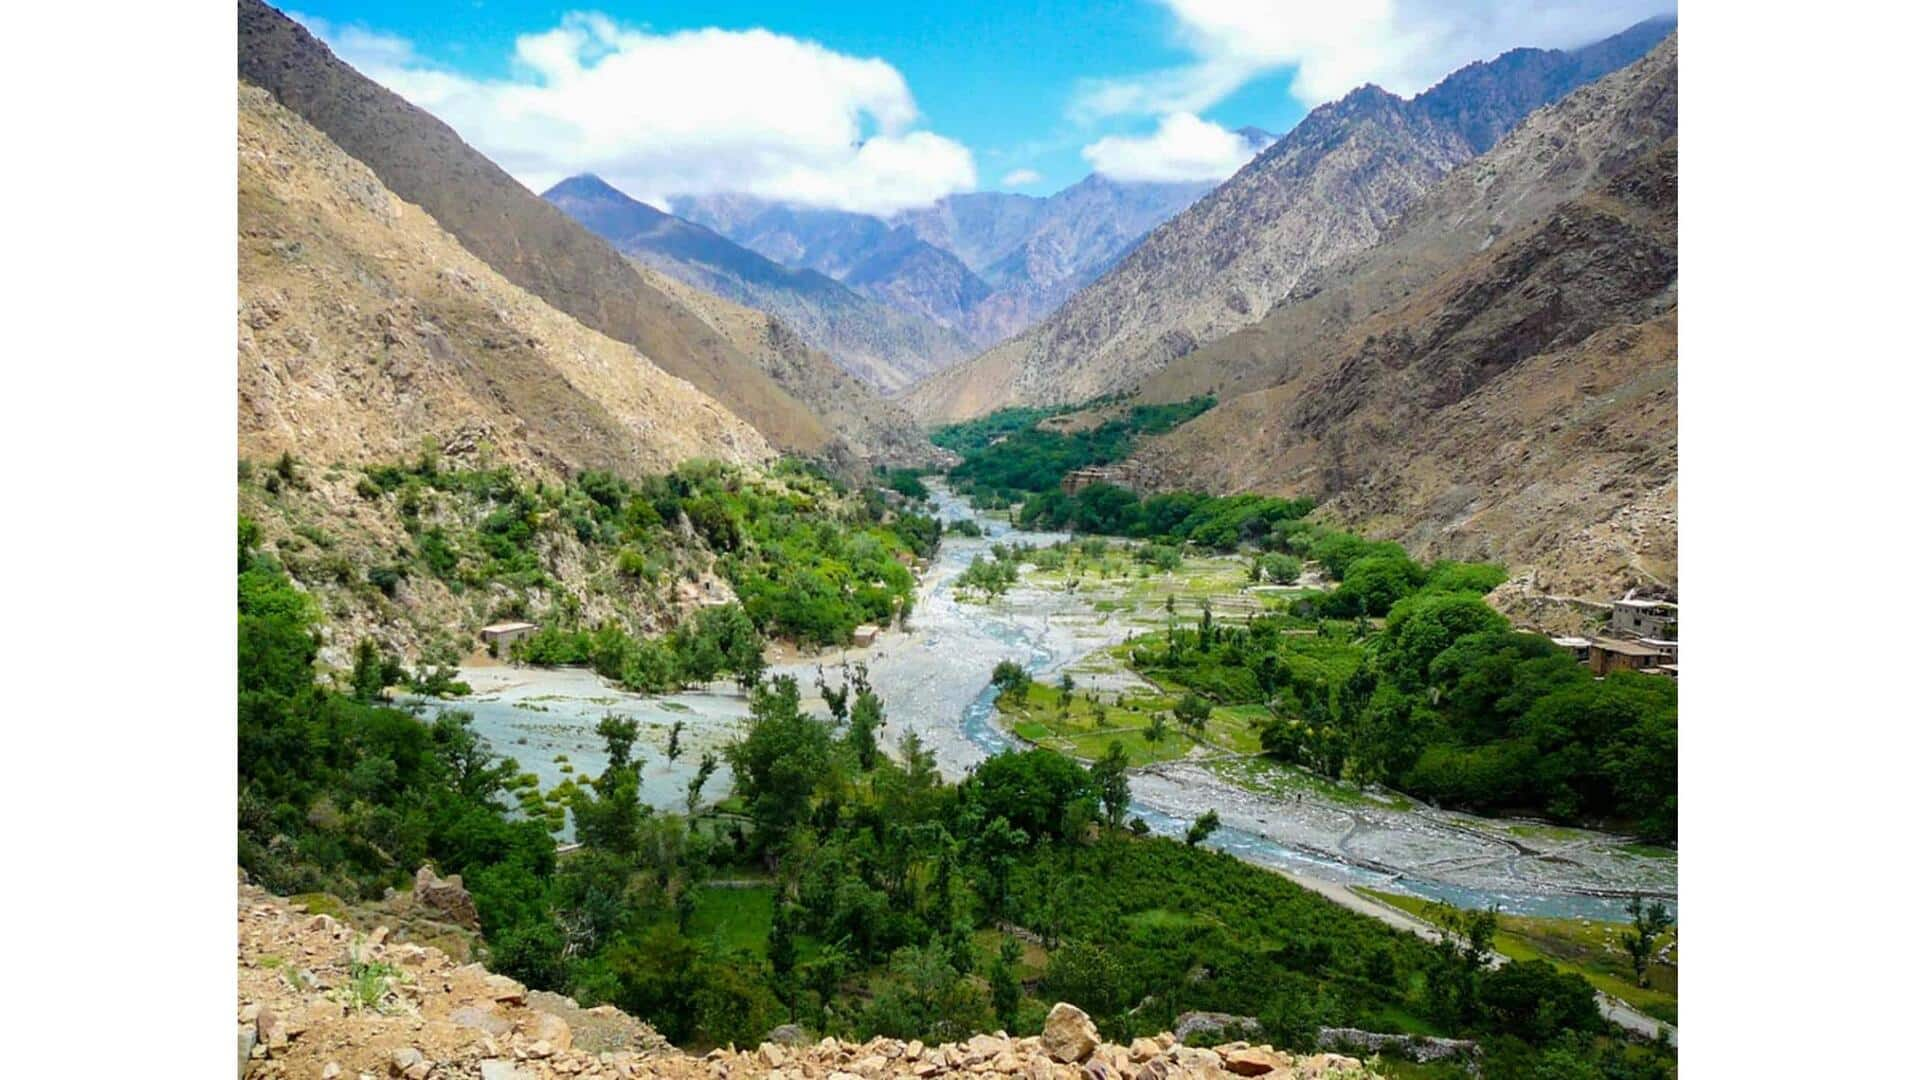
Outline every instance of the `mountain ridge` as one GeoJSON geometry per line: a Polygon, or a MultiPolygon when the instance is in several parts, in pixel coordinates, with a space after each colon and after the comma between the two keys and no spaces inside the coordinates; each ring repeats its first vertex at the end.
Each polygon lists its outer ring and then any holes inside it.
{"type": "Polygon", "coordinates": [[[964,419],[1009,404],[1062,404],[1131,389],[1167,364],[1261,317],[1311,271],[1377,243],[1400,214],[1444,175],[1476,156],[1490,133],[1511,128],[1535,108],[1559,99],[1598,69],[1650,46],[1657,19],[1576,51],[1521,49],[1460,69],[1420,95],[1404,100],[1376,86],[1363,86],[1318,109],[1224,183],[1149,233],[1124,259],[1027,332],[917,386],[905,399],[909,409],[927,423],[964,419]]]}
{"type": "Polygon", "coordinates": [[[647,283],[615,249],[530,192],[436,118],[361,75],[290,18],[259,0],[238,0],[238,62],[241,78],[266,90],[369,169],[397,196],[423,209],[470,252],[514,283],[590,328],[632,346],[664,370],[685,379],[754,426],[780,449],[853,465],[864,459],[865,430],[830,430],[800,398],[819,395],[837,371],[822,358],[795,354],[785,386],[736,350],[695,315],[647,283]]]}
{"type": "Polygon", "coordinates": [[[713,230],[637,201],[598,177],[586,173],[560,181],[541,195],[622,253],[714,296],[765,311],[787,323],[809,346],[824,353],[882,393],[897,391],[919,378],[968,355],[970,345],[954,331],[860,293],[825,274],[809,268],[792,269],[732,241],[713,230]]]}
{"type": "Polygon", "coordinates": [[[1402,542],[1422,558],[1498,559],[1523,572],[1511,594],[1618,595],[1625,587],[1677,584],[1677,296],[1678,44],[1674,35],[1633,64],[1539,111],[1476,162],[1455,172],[1408,210],[1384,242],[1322,272],[1263,320],[1177,361],[1144,384],[1142,398],[1173,401],[1204,387],[1224,397],[1219,408],[1144,446],[1135,463],[1146,471],[1206,490],[1313,494],[1333,517],[1402,542]]]}

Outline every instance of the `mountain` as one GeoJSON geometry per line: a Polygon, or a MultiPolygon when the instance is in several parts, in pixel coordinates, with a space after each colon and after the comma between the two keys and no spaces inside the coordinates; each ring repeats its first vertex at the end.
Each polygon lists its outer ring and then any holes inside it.
{"type": "MultiPolygon", "coordinates": [[[[953,237],[954,251],[992,287],[993,292],[970,311],[968,324],[974,339],[985,346],[1003,340],[1043,318],[1075,291],[1098,277],[1154,227],[1190,205],[1212,186],[1206,183],[1132,183],[1115,181],[1097,173],[1045,199],[1033,200],[1031,208],[1009,207],[1003,217],[1022,226],[1017,241],[1004,243],[1009,228],[991,215],[956,213],[946,235],[953,237]]],[[[926,211],[911,211],[901,215],[901,223],[928,239],[936,214],[948,212],[963,196],[954,196],[926,211]]]]}
{"type": "Polygon", "coordinates": [[[730,301],[765,311],[786,323],[809,346],[822,352],[881,392],[892,392],[971,353],[967,342],[953,331],[861,294],[822,273],[809,269],[792,270],[733,242],[710,229],[663,212],[627,196],[597,177],[583,174],[560,182],[541,196],[624,254],[687,284],[730,301]]]}
{"type": "Polygon", "coordinates": [[[487,457],[554,477],[578,468],[601,468],[633,477],[666,470],[693,456],[740,462],[766,461],[773,451],[757,431],[701,391],[658,368],[633,347],[588,329],[512,283],[474,256],[424,212],[395,196],[372,172],[262,90],[243,83],[239,91],[239,443],[243,457],[269,461],[284,452],[313,463],[380,463],[414,459],[424,438],[451,460],[487,457]]]}
{"type": "Polygon", "coordinates": [[[1048,198],[995,192],[964,193],[945,197],[929,207],[904,211],[887,220],[859,213],[798,207],[742,195],[683,196],[673,200],[674,211],[776,261],[825,273],[867,295],[952,328],[982,348],[1026,327],[1118,259],[1151,228],[1192,203],[1209,188],[1205,183],[1121,183],[1095,174],[1048,198]]]}
{"type": "Polygon", "coordinates": [[[676,197],[672,201],[675,212],[779,263],[820,272],[866,295],[966,335],[969,309],[993,291],[962,260],[949,251],[872,215],[837,210],[803,207],[736,194],[676,197]]]}
{"type": "Polygon", "coordinates": [[[871,401],[858,379],[793,337],[795,333],[784,321],[758,309],[741,305],[704,291],[652,267],[641,266],[642,276],[658,289],[681,302],[743,354],[756,361],[781,380],[804,381],[787,370],[804,362],[809,371],[825,367],[837,373],[834,380],[805,379],[802,400],[833,430],[864,429],[863,444],[875,461],[920,463],[929,459],[924,435],[904,409],[890,400],[871,401]]]}
{"type": "Polygon", "coordinates": [[[1382,243],[1307,278],[1291,299],[1256,324],[1175,361],[1141,388],[1145,400],[1178,400],[1202,391],[1223,397],[1219,407],[1147,446],[1138,457],[1147,472],[1216,491],[1255,490],[1315,495],[1335,518],[1403,542],[1422,557],[1495,559],[1526,573],[1526,591],[1605,597],[1631,585],[1676,584],[1678,35],[1633,64],[1537,112],[1483,156],[1452,173],[1405,213],[1382,243]]]}
{"type": "Polygon", "coordinates": [[[1471,65],[1409,101],[1370,85],[1310,112],[1300,124],[1209,194],[1154,230],[1114,267],[1029,331],[916,387],[906,401],[915,414],[934,422],[971,417],[1011,403],[1059,404],[1130,389],[1168,363],[1261,318],[1309,273],[1379,241],[1395,218],[1451,170],[1476,156],[1533,110],[1652,47],[1673,22],[1646,22],[1595,45],[1574,51],[1515,49],[1493,61],[1471,65]]]}
{"type": "MultiPolygon", "coordinates": [[[[687,380],[756,428],[780,449],[850,461],[864,457],[868,428],[830,429],[800,400],[835,382],[840,374],[825,358],[798,350],[781,383],[690,311],[651,285],[615,249],[530,192],[434,117],[359,74],[292,20],[258,0],[239,0],[238,62],[241,78],[268,91],[369,169],[398,197],[423,209],[468,251],[509,280],[586,326],[637,349],[661,369],[687,380]]],[[[867,393],[864,403],[877,406],[878,399],[867,393]]]]}

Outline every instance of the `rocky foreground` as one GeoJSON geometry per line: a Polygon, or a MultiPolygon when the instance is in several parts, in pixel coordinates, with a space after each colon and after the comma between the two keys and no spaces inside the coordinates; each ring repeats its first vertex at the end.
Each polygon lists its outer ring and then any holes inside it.
{"type": "Polygon", "coordinates": [[[1296,1056],[1265,1046],[1231,1043],[1210,1049],[1180,1045],[1170,1033],[1122,1046],[1103,1042],[1088,1015],[1070,1004],[1055,1004],[1042,1035],[1015,1039],[1002,1033],[977,1035],[962,1043],[932,1046],[886,1038],[855,1045],[828,1038],[805,1044],[766,1043],[751,1050],[719,1049],[701,1056],[676,1049],[647,1025],[608,1005],[584,1009],[568,998],[532,990],[474,963],[460,964],[438,949],[390,940],[386,926],[365,932],[242,883],[238,895],[238,1074],[244,1078],[546,1080],[557,1077],[594,1078],[833,1080],[1004,1074],[1038,1080],[1169,1080],[1176,1078],[1262,1077],[1271,1080],[1361,1079],[1372,1075],[1355,1059],[1335,1054],[1296,1056]]]}

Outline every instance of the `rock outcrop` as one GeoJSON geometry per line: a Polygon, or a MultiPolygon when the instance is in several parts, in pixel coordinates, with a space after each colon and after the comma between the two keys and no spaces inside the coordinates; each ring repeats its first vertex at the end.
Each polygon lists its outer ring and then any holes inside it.
{"type": "Polygon", "coordinates": [[[1228,1080],[1233,1077],[1265,1077],[1271,1080],[1361,1080],[1373,1076],[1359,1060],[1332,1052],[1301,1055],[1238,1042],[1205,1049],[1178,1044],[1171,1034],[1135,1039],[1126,1047],[1102,1042],[1090,1017],[1070,1004],[1055,1005],[1042,1036],[1022,1037],[986,1032],[951,1045],[878,1038],[856,1044],[829,1037],[810,1043],[791,1041],[798,1031],[774,1032],[757,1048],[691,1053],[673,1047],[644,1023],[608,1006],[584,1008],[569,999],[529,989],[478,964],[459,964],[436,949],[389,940],[382,927],[363,933],[327,914],[312,914],[242,882],[238,892],[238,1076],[257,1080],[319,1077],[323,1080],[555,1080],[653,1080],[865,1080],[1013,1075],[1028,1080],[1228,1080]]]}
{"type": "Polygon", "coordinates": [[[457,925],[478,930],[480,922],[473,900],[457,874],[442,880],[429,866],[421,865],[415,876],[414,898],[416,902],[438,913],[457,925]]]}

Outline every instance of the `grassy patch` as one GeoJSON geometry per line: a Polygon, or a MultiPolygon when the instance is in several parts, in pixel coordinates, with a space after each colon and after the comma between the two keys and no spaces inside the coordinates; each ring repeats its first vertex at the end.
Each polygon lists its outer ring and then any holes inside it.
{"type": "Polygon", "coordinates": [[[702,888],[686,931],[691,938],[716,941],[726,948],[744,950],[756,956],[765,956],[765,944],[771,932],[774,889],[769,886],[745,888],[702,888]]]}
{"type": "Polygon", "coordinates": [[[1118,740],[1127,752],[1130,765],[1136,766],[1178,759],[1187,755],[1198,743],[1169,721],[1165,737],[1156,743],[1146,738],[1154,713],[1170,711],[1174,700],[1157,692],[1098,693],[1076,689],[1062,706],[1063,695],[1057,686],[1036,683],[1029,687],[1023,701],[1013,701],[1003,694],[997,704],[1010,729],[1024,739],[1072,756],[1092,760],[1104,754],[1109,744],[1118,740]]]}
{"type": "MultiPolygon", "coordinates": [[[[1649,967],[1647,988],[1636,985],[1628,956],[1615,940],[1624,927],[1617,923],[1503,914],[1497,916],[1499,926],[1494,938],[1494,948],[1516,961],[1544,960],[1563,970],[1582,976],[1595,987],[1664,1022],[1678,1025],[1678,988],[1677,947],[1672,954],[1673,963],[1653,962],[1649,967]]],[[[1423,918],[1437,905],[1434,901],[1362,887],[1361,892],[1390,905],[1423,918]]],[[[1671,931],[1662,941],[1663,946],[1672,941],[1671,931]]]]}
{"type": "Polygon", "coordinates": [[[293,903],[304,905],[310,914],[324,914],[343,921],[346,917],[346,908],[342,901],[330,894],[316,892],[295,895],[289,898],[293,903]]]}

